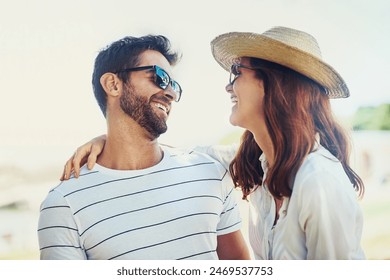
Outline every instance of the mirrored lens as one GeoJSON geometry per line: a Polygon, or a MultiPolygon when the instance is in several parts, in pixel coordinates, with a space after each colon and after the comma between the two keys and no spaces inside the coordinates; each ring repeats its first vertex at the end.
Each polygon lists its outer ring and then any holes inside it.
{"type": "Polygon", "coordinates": [[[176,100],[175,100],[176,102],[179,101],[181,96],[182,90],[179,84],[175,81],[171,81],[171,86],[176,95],[176,100]]]}
{"type": "Polygon", "coordinates": [[[158,67],[156,67],[156,82],[159,86],[161,88],[165,90],[168,87],[170,79],[169,75],[162,69],[158,67]]]}
{"type": "Polygon", "coordinates": [[[172,89],[177,93],[180,93],[180,86],[177,82],[173,81],[172,80],[171,85],[172,89]]]}
{"type": "Polygon", "coordinates": [[[180,86],[176,81],[172,80],[166,72],[161,68],[157,66],[156,65],[155,71],[156,69],[156,82],[159,86],[161,88],[165,90],[168,86],[170,84],[173,91],[175,92],[176,96],[175,100],[176,102],[179,101],[181,96],[182,90],[180,86]]]}

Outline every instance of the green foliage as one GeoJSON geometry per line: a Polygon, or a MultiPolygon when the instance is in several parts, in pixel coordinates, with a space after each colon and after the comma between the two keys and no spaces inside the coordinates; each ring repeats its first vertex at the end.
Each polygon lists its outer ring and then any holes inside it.
{"type": "Polygon", "coordinates": [[[390,104],[382,104],[376,107],[369,106],[371,107],[360,107],[355,114],[353,120],[353,128],[355,131],[364,130],[390,130],[390,104]]]}

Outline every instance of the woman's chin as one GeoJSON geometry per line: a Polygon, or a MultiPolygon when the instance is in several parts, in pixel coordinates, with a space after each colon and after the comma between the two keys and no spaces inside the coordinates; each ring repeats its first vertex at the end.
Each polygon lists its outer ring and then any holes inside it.
{"type": "Polygon", "coordinates": [[[239,122],[238,121],[233,115],[233,113],[230,117],[229,122],[230,120],[231,125],[235,126],[239,126],[239,122]]]}

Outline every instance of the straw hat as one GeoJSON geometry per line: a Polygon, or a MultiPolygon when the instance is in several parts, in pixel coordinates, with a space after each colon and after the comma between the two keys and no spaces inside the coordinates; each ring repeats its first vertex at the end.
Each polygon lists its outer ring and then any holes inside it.
{"type": "Polygon", "coordinates": [[[284,27],[275,27],[261,34],[242,32],[236,32],[226,33],[216,37],[211,43],[212,53],[217,62],[226,70],[230,71],[231,65],[235,63],[235,59],[242,57],[252,57],[264,59],[284,66],[294,70],[308,77],[324,87],[329,98],[345,98],[349,96],[349,91],[347,86],[341,76],[337,73],[335,69],[322,60],[320,49],[318,44],[315,38],[309,34],[298,30],[284,27]]]}

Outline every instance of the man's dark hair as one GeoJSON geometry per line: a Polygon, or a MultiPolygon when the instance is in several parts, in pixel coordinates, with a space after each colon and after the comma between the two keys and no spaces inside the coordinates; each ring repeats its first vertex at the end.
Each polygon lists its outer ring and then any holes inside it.
{"type": "MultiPolygon", "coordinates": [[[[104,90],[100,83],[100,79],[102,75],[109,72],[114,73],[120,70],[127,68],[137,67],[139,62],[139,55],[147,50],[154,50],[160,52],[168,61],[172,66],[176,64],[180,58],[178,53],[172,50],[169,39],[161,35],[149,35],[141,37],[132,37],[128,36],[112,43],[99,52],[95,60],[92,82],[94,94],[99,105],[105,117],[106,116],[107,98],[104,90]]],[[[127,82],[128,74],[124,72],[116,74],[123,82],[127,82]]]]}

